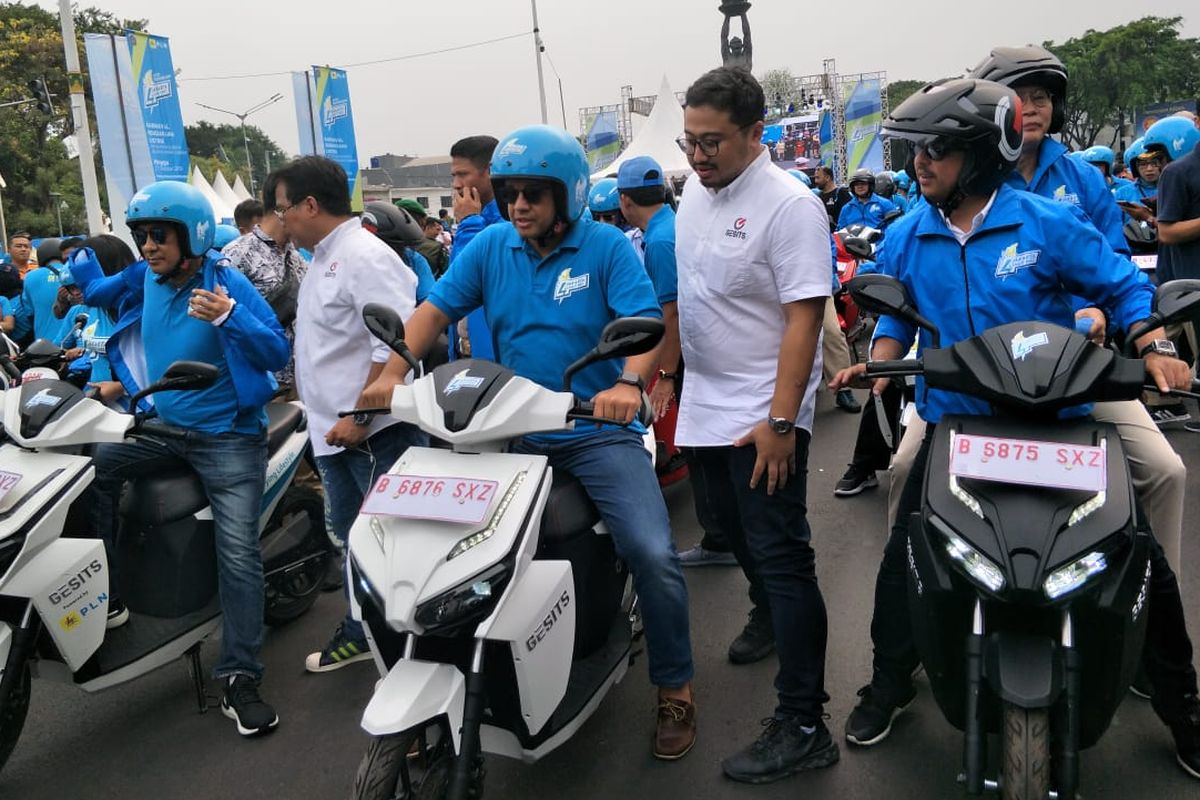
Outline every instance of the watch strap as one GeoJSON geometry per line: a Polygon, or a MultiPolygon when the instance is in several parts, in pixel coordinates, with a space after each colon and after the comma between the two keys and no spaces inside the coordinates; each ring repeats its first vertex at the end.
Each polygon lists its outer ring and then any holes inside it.
{"type": "Polygon", "coordinates": [[[645,392],[645,384],[642,378],[639,374],[632,372],[625,372],[619,377],[617,382],[634,386],[640,391],[645,392]]]}

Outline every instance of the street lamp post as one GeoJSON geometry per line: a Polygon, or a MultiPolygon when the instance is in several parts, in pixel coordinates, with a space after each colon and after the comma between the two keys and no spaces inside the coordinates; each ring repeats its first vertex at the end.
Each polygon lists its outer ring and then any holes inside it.
{"type": "Polygon", "coordinates": [[[53,202],[56,214],[59,238],[64,237],[64,231],[61,216],[61,193],[55,192],[49,192],[49,196],[53,202]]]}
{"type": "Polygon", "coordinates": [[[245,112],[240,113],[215,107],[202,103],[196,103],[202,107],[214,111],[231,115],[239,120],[242,131],[251,193],[255,193],[253,170],[246,128],[246,119],[251,115],[283,99],[283,94],[277,93],[271,97],[253,106],[245,112]]]}

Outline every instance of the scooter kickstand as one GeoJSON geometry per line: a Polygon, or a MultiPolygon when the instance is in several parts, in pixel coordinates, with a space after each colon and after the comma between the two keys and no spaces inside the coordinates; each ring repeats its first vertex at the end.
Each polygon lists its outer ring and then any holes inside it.
{"type": "Polygon", "coordinates": [[[203,670],[200,657],[201,643],[196,643],[183,654],[187,663],[189,672],[192,678],[198,706],[198,713],[205,714],[209,709],[209,703],[203,676],[203,670]]]}

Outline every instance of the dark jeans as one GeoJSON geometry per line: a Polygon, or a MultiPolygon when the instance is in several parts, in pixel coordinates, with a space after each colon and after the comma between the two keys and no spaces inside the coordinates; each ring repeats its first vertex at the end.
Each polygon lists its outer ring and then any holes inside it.
{"type": "Polygon", "coordinates": [[[882,402],[894,443],[898,443],[900,433],[898,424],[902,390],[898,384],[892,381],[879,398],[873,392],[868,395],[868,401],[864,403],[854,451],[850,465],[864,472],[885,470],[889,467],[893,450],[884,439],[880,429],[875,404],[882,402]]]}
{"type": "MultiPolygon", "coordinates": [[[[907,540],[909,515],[921,511],[924,473],[935,427],[930,425],[900,499],[896,523],[891,530],[877,578],[871,632],[874,649],[874,680],[884,689],[906,686],[920,661],[912,637],[907,596],[907,540]]],[[[1192,664],[1193,650],[1186,628],[1184,610],[1177,580],[1166,559],[1162,547],[1151,537],[1151,573],[1144,666],[1155,690],[1153,704],[1157,713],[1165,720],[1173,719],[1181,698],[1197,693],[1197,676],[1192,664]]]]}
{"type": "Polygon", "coordinates": [[[96,530],[103,539],[114,579],[119,575],[115,549],[116,505],[124,481],[187,465],[199,476],[211,506],[218,568],[218,583],[223,619],[221,654],[213,673],[216,679],[241,674],[260,679],[264,668],[259,661],[263,632],[264,584],[259,537],[259,520],[262,509],[267,455],[266,434],[246,435],[232,433],[214,434],[192,431],[183,439],[157,439],[145,436],[128,443],[98,445],[94,455],[96,474],[91,512],[96,530]]]}
{"type": "Polygon", "coordinates": [[[696,456],[694,448],[685,447],[681,449],[689,469],[688,477],[692,491],[694,510],[703,533],[700,546],[707,550],[717,552],[730,552],[731,548],[710,507],[702,477],[703,465],[696,456]]]}
{"type": "MultiPolygon", "coordinates": [[[[318,456],[315,460],[324,490],[326,527],[331,538],[340,551],[344,552],[348,535],[362,505],[364,497],[379,477],[390,469],[409,446],[427,446],[429,436],[413,426],[403,423],[397,423],[377,432],[358,446],[330,455],[318,456]]],[[[343,632],[349,639],[364,640],[365,636],[361,623],[352,618],[348,610],[343,621],[343,632]]],[[[348,603],[350,583],[347,579],[344,588],[348,603]]]]}
{"type": "Polygon", "coordinates": [[[751,597],[757,608],[770,611],[779,660],[779,670],[775,683],[778,695],[777,716],[795,716],[805,725],[815,724],[822,717],[824,704],[830,700],[824,689],[827,618],[825,604],[817,582],[810,530],[806,517],[806,479],[810,433],[796,430],[796,472],[783,488],[768,496],[765,475],[754,490],[749,485],[757,455],[754,446],[696,448],[696,456],[701,463],[705,497],[751,584],[751,597]]]}

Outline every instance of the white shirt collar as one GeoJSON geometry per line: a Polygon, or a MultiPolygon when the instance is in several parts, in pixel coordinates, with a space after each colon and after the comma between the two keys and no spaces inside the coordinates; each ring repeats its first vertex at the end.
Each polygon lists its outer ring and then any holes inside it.
{"type": "Polygon", "coordinates": [[[949,229],[961,245],[964,245],[974,233],[982,224],[993,205],[997,194],[994,189],[986,204],[973,218],[969,229],[964,231],[955,226],[942,209],[938,208],[939,213],[949,229]]]}
{"type": "Polygon", "coordinates": [[[319,260],[325,259],[338,240],[344,232],[353,228],[361,228],[361,218],[353,216],[348,219],[336,227],[319,242],[315,246],[313,250],[314,259],[319,260]]]}
{"type": "Polygon", "coordinates": [[[737,194],[740,187],[751,182],[751,174],[762,168],[764,164],[771,164],[769,148],[762,146],[760,152],[740,174],[726,186],[719,189],[713,189],[705,187],[711,197],[722,195],[728,198],[737,194]]]}

